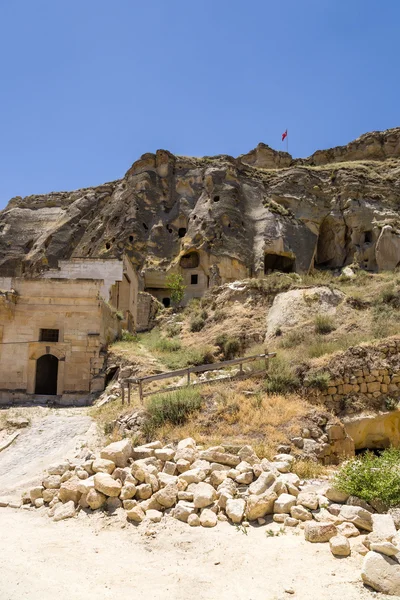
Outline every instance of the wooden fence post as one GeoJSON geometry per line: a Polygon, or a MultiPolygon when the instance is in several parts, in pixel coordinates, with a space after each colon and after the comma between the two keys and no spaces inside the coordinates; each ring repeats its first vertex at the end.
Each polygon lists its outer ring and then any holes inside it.
{"type": "Polygon", "coordinates": [[[190,375],[191,371],[190,370],[190,366],[187,371],[187,385],[190,386],[190,375]]]}
{"type": "Polygon", "coordinates": [[[267,374],[269,370],[269,356],[268,349],[265,349],[265,368],[267,374]]]}
{"type": "Polygon", "coordinates": [[[121,383],[122,399],[122,405],[124,405],[124,400],[125,390],[123,382],[121,383]]]}
{"type": "Polygon", "coordinates": [[[142,382],[140,379],[138,383],[139,389],[139,394],[140,402],[143,406],[143,393],[142,382]]]}
{"type": "Polygon", "coordinates": [[[129,380],[128,382],[128,403],[129,407],[131,403],[131,384],[129,380]]]}

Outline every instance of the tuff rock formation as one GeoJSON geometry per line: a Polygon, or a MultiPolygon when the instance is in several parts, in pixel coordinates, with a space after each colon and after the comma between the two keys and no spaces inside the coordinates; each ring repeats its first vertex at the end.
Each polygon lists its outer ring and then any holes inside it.
{"type": "MultiPolygon", "coordinates": [[[[256,149],[237,158],[223,155],[213,157],[195,158],[175,156],[164,150],[144,155],[136,161],[122,179],[93,188],[12,199],[0,215],[0,275],[34,274],[57,265],[58,260],[74,257],[114,257],[126,253],[141,271],[154,274],[178,267],[182,258],[193,265],[199,262],[209,285],[250,276],[258,276],[271,270],[306,272],[315,265],[336,268],[355,262],[368,270],[393,269],[400,261],[399,207],[400,199],[400,127],[382,132],[374,132],[364,135],[347,145],[315,153],[307,159],[294,159],[287,153],[275,151],[261,143],[256,149]]],[[[153,281],[144,285],[148,288],[157,287],[156,275],[153,281]]]]}

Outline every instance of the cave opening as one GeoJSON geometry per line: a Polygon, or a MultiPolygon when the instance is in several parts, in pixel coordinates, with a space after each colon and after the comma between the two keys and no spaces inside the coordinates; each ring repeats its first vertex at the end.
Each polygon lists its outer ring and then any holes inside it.
{"type": "Polygon", "coordinates": [[[178,234],[179,238],[181,238],[185,237],[187,231],[186,228],[182,227],[178,229],[178,234]]]}
{"type": "Polygon", "coordinates": [[[285,273],[291,273],[295,271],[295,258],[272,253],[266,253],[264,259],[264,275],[274,271],[279,271],[285,273]]]}
{"type": "Polygon", "coordinates": [[[367,231],[365,232],[364,233],[364,243],[372,243],[372,231],[367,231]]]}
{"type": "Polygon", "coordinates": [[[180,266],[183,268],[196,268],[199,266],[200,260],[199,254],[196,252],[192,252],[183,256],[182,257],[180,261],[180,266]]]}
{"type": "Polygon", "coordinates": [[[165,308],[169,308],[171,304],[171,299],[168,297],[164,297],[162,300],[162,304],[163,304],[165,308]]]}

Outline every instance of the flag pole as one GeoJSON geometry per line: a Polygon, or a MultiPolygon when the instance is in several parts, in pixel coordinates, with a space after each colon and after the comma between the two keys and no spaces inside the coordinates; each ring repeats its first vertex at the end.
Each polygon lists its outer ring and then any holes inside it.
{"type": "Polygon", "coordinates": [[[289,153],[288,146],[288,129],[286,130],[287,132],[286,138],[287,144],[286,143],[287,146],[287,153],[289,153]]]}

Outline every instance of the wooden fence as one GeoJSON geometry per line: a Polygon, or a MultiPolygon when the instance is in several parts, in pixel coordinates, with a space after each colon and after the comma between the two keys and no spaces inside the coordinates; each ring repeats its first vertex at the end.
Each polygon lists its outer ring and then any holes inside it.
{"type": "Polygon", "coordinates": [[[269,359],[276,356],[276,353],[268,353],[267,351],[263,354],[255,355],[247,357],[243,357],[231,360],[196,366],[191,366],[186,368],[154,375],[137,378],[129,378],[121,383],[121,389],[122,405],[125,401],[125,390],[127,387],[127,401],[129,406],[131,402],[131,385],[138,385],[139,396],[141,404],[143,404],[143,398],[150,395],[180,389],[185,386],[179,385],[171,386],[147,392],[143,390],[144,384],[156,381],[178,377],[186,377],[187,381],[186,385],[196,385],[204,383],[211,383],[214,381],[218,382],[237,377],[267,373],[269,366],[269,359]],[[228,376],[212,380],[191,382],[191,373],[201,373],[220,370],[229,367],[235,366],[239,365],[239,373],[235,376],[228,376]],[[264,360],[265,366],[264,370],[245,372],[243,370],[243,364],[260,360],[264,360]]]}

